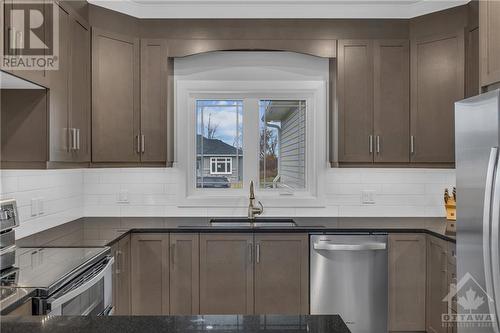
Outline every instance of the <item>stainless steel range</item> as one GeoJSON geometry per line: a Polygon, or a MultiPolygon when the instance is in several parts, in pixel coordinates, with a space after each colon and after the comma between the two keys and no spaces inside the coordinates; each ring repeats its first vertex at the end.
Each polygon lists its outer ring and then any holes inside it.
{"type": "Polygon", "coordinates": [[[33,299],[33,315],[107,315],[113,313],[112,292],[112,266],[114,259],[110,255],[110,248],[17,248],[15,268],[10,271],[2,272],[1,280],[4,287],[11,287],[25,289],[37,289],[36,295],[33,299]]]}

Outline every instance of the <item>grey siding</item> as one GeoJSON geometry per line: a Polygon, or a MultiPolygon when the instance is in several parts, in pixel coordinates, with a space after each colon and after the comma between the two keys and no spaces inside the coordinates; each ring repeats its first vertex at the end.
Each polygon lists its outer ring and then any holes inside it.
{"type": "Polygon", "coordinates": [[[281,182],[294,188],[305,188],[305,131],[306,125],[305,112],[304,108],[299,108],[289,113],[287,117],[281,122],[280,152],[279,169],[279,173],[281,176],[281,182]]]}

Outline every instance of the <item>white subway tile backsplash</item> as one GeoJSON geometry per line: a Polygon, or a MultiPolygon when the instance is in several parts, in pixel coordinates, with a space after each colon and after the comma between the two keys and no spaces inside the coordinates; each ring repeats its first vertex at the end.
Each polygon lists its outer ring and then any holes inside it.
{"type": "MultiPolygon", "coordinates": [[[[84,216],[126,217],[165,216],[172,217],[195,216],[209,217],[216,216],[246,216],[246,204],[235,207],[190,207],[182,204],[184,200],[185,172],[176,168],[116,168],[109,169],[39,170],[2,170],[0,194],[1,198],[13,197],[17,199],[23,228],[21,234],[26,235],[84,216]],[[34,197],[43,201],[43,214],[31,216],[31,201],[34,197]],[[126,193],[127,202],[119,202],[120,194],[126,193]]],[[[385,217],[409,217],[434,216],[439,217],[445,215],[442,201],[444,189],[452,187],[455,183],[455,170],[425,169],[372,169],[368,168],[350,169],[326,169],[325,180],[321,182],[325,193],[316,208],[270,206],[265,208],[264,216],[283,217],[305,217],[310,216],[323,217],[348,216],[385,217]],[[375,191],[375,204],[362,204],[361,194],[363,190],[375,191]]]]}

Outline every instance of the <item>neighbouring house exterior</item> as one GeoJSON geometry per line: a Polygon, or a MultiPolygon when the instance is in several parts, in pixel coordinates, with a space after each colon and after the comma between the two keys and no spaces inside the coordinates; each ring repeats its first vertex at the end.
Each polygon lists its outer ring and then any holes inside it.
{"type": "Polygon", "coordinates": [[[197,135],[197,177],[224,177],[228,179],[230,183],[237,182],[242,179],[243,151],[218,139],[210,139],[200,135],[197,135]]]}

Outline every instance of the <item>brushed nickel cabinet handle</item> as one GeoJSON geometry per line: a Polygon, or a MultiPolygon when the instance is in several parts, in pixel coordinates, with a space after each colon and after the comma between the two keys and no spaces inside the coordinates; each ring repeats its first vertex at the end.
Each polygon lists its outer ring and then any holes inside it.
{"type": "Polygon", "coordinates": [[[410,138],[410,148],[411,154],[414,154],[415,152],[415,137],[412,135],[410,138]]]}
{"type": "Polygon", "coordinates": [[[378,155],[380,152],[380,137],[378,134],[376,137],[376,151],[378,155]]]}
{"type": "Polygon", "coordinates": [[[260,243],[257,243],[256,246],[256,263],[260,263],[260,243]]]}
{"type": "Polygon", "coordinates": [[[372,154],[373,152],[373,135],[369,135],[369,153],[372,154]]]}
{"type": "Polygon", "coordinates": [[[137,142],[136,148],[136,152],[139,153],[141,152],[141,147],[140,136],[138,135],[136,135],[136,144],[137,142]]]}
{"type": "Polygon", "coordinates": [[[144,153],[145,151],[145,135],[142,134],[141,137],[141,152],[144,153]]]}
{"type": "Polygon", "coordinates": [[[115,263],[116,265],[115,272],[116,274],[120,274],[121,272],[121,262],[119,258],[121,257],[122,253],[120,250],[117,250],[116,253],[116,259],[115,263]]]}
{"type": "Polygon", "coordinates": [[[78,129],[80,128],[76,129],[76,150],[80,150],[80,129],[78,129]]]}

